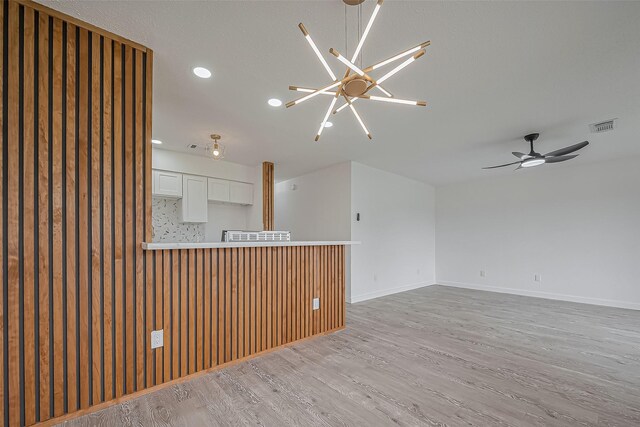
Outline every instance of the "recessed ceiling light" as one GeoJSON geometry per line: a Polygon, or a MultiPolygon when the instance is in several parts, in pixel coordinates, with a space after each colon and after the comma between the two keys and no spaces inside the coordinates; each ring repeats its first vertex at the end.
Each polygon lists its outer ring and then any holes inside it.
{"type": "Polygon", "coordinates": [[[324,126],[325,128],[329,128],[333,126],[333,123],[329,121],[327,121],[324,126]]]}
{"type": "Polygon", "coordinates": [[[162,142],[161,140],[153,139],[152,138],[152,143],[155,144],[159,145],[163,143],[162,142]]]}
{"type": "Polygon", "coordinates": [[[193,70],[194,74],[199,77],[202,78],[209,78],[211,77],[211,73],[208,69],[201,67],[195,67],[193,70]]]}
{"type": "Polygon", "coordinates": [[[278,107],[282,105],[282,101],[280,99],[272,98],[268,100],[268,104],[271,106],[276,107],[278,107]]]}

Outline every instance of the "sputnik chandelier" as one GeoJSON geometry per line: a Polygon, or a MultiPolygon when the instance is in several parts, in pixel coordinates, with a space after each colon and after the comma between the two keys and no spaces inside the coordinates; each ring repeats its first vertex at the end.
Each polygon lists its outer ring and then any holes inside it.
{"type": "MultiPolygon", "coordinates": [[[[370,140],[372,136],[353,104],[359,99],[400,104],[420,106],[426,106],[426,102],[402,99],[396,98],[380,84],[425,54],[425,48],[430,45],[430,41],[424,42],[376,64],[363,68],[358,67],[355,63],[383,3],[383,0],[378,0],[373,12],[350,61],[333,48],[328,51],[347,67],[343,79],[337,78],[312,39],[304,25],[300,22],[299,27],[307,41],[332,80],[330,84],[318,89],[298,86],[289,86],[290,90],[307,93],[307,95],[286,104],[287,108],[294,106],[320,95],[327,95],[332,97],[329,107],[322,121],[314,141],[318,141],[331,113],[336,114],[348,107],[370,140]],[[382,76],[376,79],[372,78],[369,73],[410,55],[410,57],[382,76]],[[340,96],[345,100],[341,107],[335,108],[340,96]],[[384,96],[369,94],[373,89],[381,92],[384,96]]],[[[358,5],[365,0],[342,0],[348,5],[358,5]]]]}

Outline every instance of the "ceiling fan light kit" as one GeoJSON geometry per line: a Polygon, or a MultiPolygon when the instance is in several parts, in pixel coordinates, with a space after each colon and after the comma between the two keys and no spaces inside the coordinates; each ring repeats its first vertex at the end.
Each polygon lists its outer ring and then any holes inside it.
{"type": "Polygon", "coordinates": [[[547,153],[543,155],[534,151],[533,144],[539,137],[539,133],[533,133],[525,136],[524,138],[530,145],[530,152],[526,154],[519,152],[511,152],[514,156],[521,159],[515,162],[489,167],[485,167],[482,169],[492,169],[504,167],[512,165],[518,165],[517,169],[526,168],[538,166],[549,163],[558,163],[573,159],[579,155],[577,154],[569,155],[572,153],[585,147],[590,143],[587,141],[582,142],[564,148],[547,153]]]}
{"type": "MultiPolygon", "coordinates": [[[[327,95],[333,98],[316,134],[315,141],[319,140],[323,130],[331,114],[336,114],[348,107],[368,138],[372,139],[371,134],[353,104],[359,99],[363,99],[373,101],[425,107],[427,103],[423,101],[408,100],[395,98],[392,93],[381,86],[383,82],[425,54],[425,48],[430,45],[430,40],[403,51],[385,60],[370,66],[363,68],[356,65],[356,61],[383,3],[383,0],[377,0],[376,5],[350,60],[332,47],[328,52],[346,66],[346,71],[342,79],[337,78],[305,27],[302,23],[298,25],[305,38],[332,81],[332,83],[318,89],[295,86],[289,86],[289,90],[301,92],[308,94],[286,104],[287,108],[294,106],[320,95],[327,95]],[[410,57],[377,80],[368,74],[377,69],[410,55],[410,57]],[[374,89],[378,90],[383,96],[370,95],[369,92],[374,89]],[[343,98],[345,102],[336,109],[336,106],[339,98],[343,98]]],[[[361,4],[365,0],[343,0],[345,4],[352,6],[361,4]]]]}

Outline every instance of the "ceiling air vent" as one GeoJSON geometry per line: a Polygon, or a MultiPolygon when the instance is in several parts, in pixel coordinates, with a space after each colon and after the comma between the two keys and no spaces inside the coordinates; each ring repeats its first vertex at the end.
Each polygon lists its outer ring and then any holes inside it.
{"type": "Polygon", "coordinates": [[[616,119],[613,119],[609,120],[589,125],[590,131],[593,133],[600,133],[610,131],[614,129],[614,123],[616,119]]]}

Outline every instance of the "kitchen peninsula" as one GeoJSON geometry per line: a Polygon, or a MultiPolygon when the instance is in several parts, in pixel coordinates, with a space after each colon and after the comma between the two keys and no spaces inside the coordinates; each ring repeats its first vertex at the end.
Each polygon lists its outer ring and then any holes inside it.
{"type": "Polygon", "coordinates": [[[164,369],[171,369],[183,376],[245,358],[294,341],[344,328],[345,322],[345,246],[354,243],[347,241],[316,241],[302,242],[285,241],[281,242],[151,243],[141,243],[155,270],[147,273],[147,277],[154,276],[156,301],[161,301],[155,310],[156,319],[164,319],[155,329],[164,329],[164,369]]]}
{"type": "Polygon", "coordinates": [[[345,246],[353,243],[348,241],[308,241],[298,242],[264,237],[225,239],[226,230],[273,229],[273,164],[266,162],[256,168],[224,161],[213,162],[206,157],[155,149],[153,153],[153,238],[140,244],[147,260],[147,277],[156,277],[147,286],[155,286],[153,308],[146,307],[147,316],[157,319],[152,330],[163,330],[164,347],[155,351],[162,354],[164,370],[171,369],[183,376],[245,358],[297,340],[341,329],[345,323],[345,246]],[[238,184],[246,189],[242,202],[234,199],[238,184]]]}

